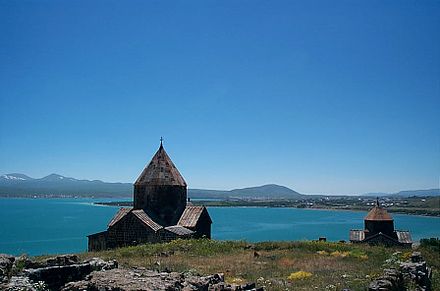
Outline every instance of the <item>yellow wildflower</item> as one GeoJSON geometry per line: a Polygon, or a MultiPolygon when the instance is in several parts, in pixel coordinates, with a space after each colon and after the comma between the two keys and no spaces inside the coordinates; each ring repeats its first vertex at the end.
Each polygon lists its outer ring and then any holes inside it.
{"type": "Polygon", "coordinates": [[[298,271],[290,274],[287,278],[289,280],[300,280],[308,278],[312,276],[312,273],[304,271],[298,271]]]}

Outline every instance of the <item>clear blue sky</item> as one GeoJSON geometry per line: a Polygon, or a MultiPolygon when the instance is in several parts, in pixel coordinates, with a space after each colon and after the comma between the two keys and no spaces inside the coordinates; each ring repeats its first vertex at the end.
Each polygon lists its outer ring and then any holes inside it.
{"type": "Polygon", "coordinates": [[[16,1],[0,0],[0,173],[21,172],[37,178],[54,172],[67,176],[108,181],[133,182],[158,148],[160,135],[165,137],[165,147],[191,188],[227,189],[273,183],[285,185],[303,193],[323,193],[344,194],[439,187],[440,169],[440,1],[92,1],[88,0],[66,1],[54,0],[16,1]]]}

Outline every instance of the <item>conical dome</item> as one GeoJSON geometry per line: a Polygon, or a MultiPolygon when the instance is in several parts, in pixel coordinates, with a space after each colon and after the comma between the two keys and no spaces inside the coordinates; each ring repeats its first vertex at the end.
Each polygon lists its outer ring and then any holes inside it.
{"type": "Polygon", "coordinates": [[[166,152],[161,142],[160,146],[158,150],[146,168],[142,172],[134,184],[134,185],[143,186],[169,185],[170,186],[182,186],[186,187],[187,185],[184,179],[166,152]]]}
{"type": "Polygon", "coordinates": [[[364,220],[373,221],[393,221],[392,217],[388,214],[387,210],[381,207],[380,206],[378,201],[377,199],[376,204],[370,211],[367,215],[364,220]]]}

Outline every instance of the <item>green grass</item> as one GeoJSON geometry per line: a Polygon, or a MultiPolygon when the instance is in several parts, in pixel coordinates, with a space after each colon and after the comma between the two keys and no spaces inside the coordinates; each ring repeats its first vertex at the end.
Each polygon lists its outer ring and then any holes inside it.
{"type": "MultiPolygon", "coordinates": [[[[136,266],[160,270],[167,270],[181,272],[189,272],[205,275],[220,272],[225,273],[225,280],[230,283],[256,282],[258,286],[264,286],[269,290],[341,290],[346,287],[355,290],[364,290],[371,280],[381,275],[384,268],[392,266],[410,256],[411,250],[407,249],[351,244],[307,241],[301,242],[272,242],[250,243],[243,241],[221,241],[203,239],[199,240],[179,240],[161,244],[149,244],[106,251],[79,254],[82,259],[98,256],[104,259],[116,259],[123,266],[129,267],[136,266]],[[310,277],[293,281],[286,278],[291,274],[300,271],[312,273],[310,277]]],[[[438,281],[440,262],[436,249],[429,247],[421,246],[420,250],[434,269],[434,287],[439,288],[438,281]]]]}

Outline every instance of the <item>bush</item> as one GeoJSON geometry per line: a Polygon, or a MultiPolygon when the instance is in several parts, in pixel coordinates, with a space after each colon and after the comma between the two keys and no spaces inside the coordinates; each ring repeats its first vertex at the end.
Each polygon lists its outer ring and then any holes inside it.
{"type": "Polygon", "coordinates": [[[286,278],[289,280],[300,280],[308,278],[312,276],[312,273],[304,271],[298,271],[293,273],[292,273],[286,278]]]}
{"type": "Polygon", "coordinates": [[[420,240],[420,245],[423,247],[428,247],[433,248],[439,251],[440,251],[440,239],[438,238],[428,238],[430,239],[425,238],[420,240]]]}

